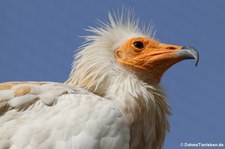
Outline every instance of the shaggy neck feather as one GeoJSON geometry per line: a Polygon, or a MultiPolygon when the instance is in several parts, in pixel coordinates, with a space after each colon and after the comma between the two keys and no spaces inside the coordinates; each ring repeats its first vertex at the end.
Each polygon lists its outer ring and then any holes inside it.
{"type": "Polygon", "coordinates": [[[114,70],[109,69],[105,74],[97,75],[99,73],[93,73],[92,72],[93,76],[86,75],[87,78],[80,78],[85,76],[85,74],[82,70],[81,72],[75,71],[68,80],[67,83],[72,86],[79,86],[88,90],[93,93],[113,101],[120,109],[122,113],[125,117],[131,127],[131,148],[144,148],[150,146],[154,148],[161,148],[163,143],[166,132],[169,130],[169,124],[167,118],[168,115],[170,115],[170,109],[165,96],[159,86],[157,85],[152,86],[138,79],[134,74],[130,74],[123,71],[118,72],[114,70]],[[141,140],[138,142],[133,142],[133,140],[141,140]]]}

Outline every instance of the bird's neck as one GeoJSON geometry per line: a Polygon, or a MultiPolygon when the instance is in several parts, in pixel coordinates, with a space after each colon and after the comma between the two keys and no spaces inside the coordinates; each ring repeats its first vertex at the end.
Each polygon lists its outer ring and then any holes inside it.
{"type": "Polygon", "coordinates": [[[131,148],[160,148],[164,141],[165,135],[169,128],[169,124],[167,118],[170,113],[170,109],[165,96],[161,88],[157,85],[150,85],[140,80],[131,74],[126,76],[122,75],[118,75],[112,80],[111,84],[107,90],[105,97],[114,101],[120,109],[123,114],[126,118],[131,127],[131,140],[130,142],[131,148]],[[136,142],[132,141],[138,139],[141,141],[134,143],[136,142]]]}
{"type": "Polygon", "coordinates": [[[79,78],[81,75],[68,79],[67,83],[72,86],[79,86],[88,90],[91,92],[110,100],[112,100],[119,108],[129,124],[131,128],[131,143],[133,139],[143,139],[138,142],[130,145],[136,148],[146,148],[144,147],[160,148],[164,140],[166,132],[169,128],[169,126],[167,118],[170,113],[170,109],[165,96],[161,88],[157,85],[150,85],[138,79],[135,75],[131,74],[121,73],[110,73],[103,76],[95,76],[96,80],[93,81],[91,78],[83,80],[79,78]]]}

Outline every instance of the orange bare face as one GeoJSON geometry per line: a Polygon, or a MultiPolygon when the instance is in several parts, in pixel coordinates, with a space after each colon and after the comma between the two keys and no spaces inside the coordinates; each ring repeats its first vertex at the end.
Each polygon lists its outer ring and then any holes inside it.
{"type": "Polygon", "coordinates": [[[144,37],[136,37],[138,38],[133,38],[129,40],[128,40],[119,47],[115,52],[115,57],[117,62],[127,69],[135,72],[140,75],[145,80],[152,83],[159,83],[162,76],[165,71],[174,64],[184,59],[191,59],[196,58],[198,62],[198,55],[197,51],[193,48],[189,47],[185,47],[173,45],[165,44],[161,43],[150,38],[144,37]]]}

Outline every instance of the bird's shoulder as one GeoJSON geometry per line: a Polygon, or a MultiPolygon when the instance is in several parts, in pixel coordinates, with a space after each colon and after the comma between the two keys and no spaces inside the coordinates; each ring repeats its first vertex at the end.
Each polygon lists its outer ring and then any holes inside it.
{"type": "Polygon", "coordinates": [[[50,106],[55,104],[60,96],[68,94],[91,94],[91,93],[81,88],[77,87],[71,87],[67,85],[62,83],[52,82],[3,82],[5,83],[0,83],[0,111],[1,113],[9,109],[19,109],[28,107],[38,101],[40,101],[47,106],[50,106]]]}
{"type": "Polygon", "coordinates": [[[128,148],[129,142],[129,127],[119,109],[114,105],[112,101],[106,99],[91,93],[79,87],[71,87],[62,83],[42,82],[8,82],[4,83],[0,83],[0,134],[6,134],[0,137],[0,148],[14,147],[31,148],[91,148],[89,149],[106,148],[112,149],[121,148],[128,148]]]}

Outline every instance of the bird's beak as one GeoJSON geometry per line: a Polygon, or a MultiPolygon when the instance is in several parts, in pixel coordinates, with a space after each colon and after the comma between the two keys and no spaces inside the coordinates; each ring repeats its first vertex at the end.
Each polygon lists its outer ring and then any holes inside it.
{"type": "Polygon", "coordinates": [[[167,44],[159,43],[157,47],[156,45],[156,48],[148,47],[150,48],[146,50],[146,52],[143,57],[145,57],[147,62],[150,62],[147,64],[156,64],[153,66],[164,67],[165,70],[174,64],[183,60],[190,59],[195,59],[195,63],[196,67],[199,61],[199,54],[197,50],[195,48],[186,46],[180,46],[167,44]]]}

